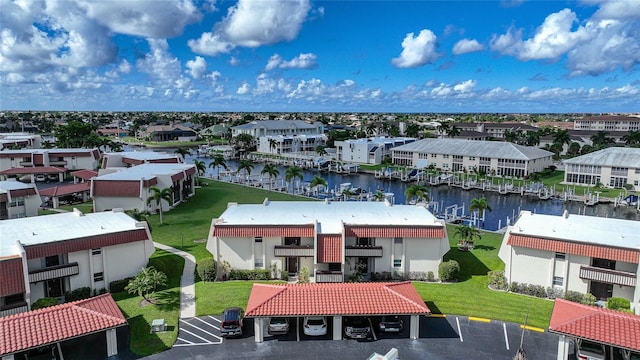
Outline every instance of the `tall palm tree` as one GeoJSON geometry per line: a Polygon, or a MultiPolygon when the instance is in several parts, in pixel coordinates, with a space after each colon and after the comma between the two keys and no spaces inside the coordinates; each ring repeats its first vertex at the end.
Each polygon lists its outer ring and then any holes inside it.
{"type": "Polygon", "coordinates": [[[453,138],[460,135],[461,131],[456,125],[452,125],[448,133],[448,137],[453,138]]]}
{"type": "Polygon", "coordinates": [[[181,147],[179,147],[173,152],[180,155],[181,155],[183,160],[187,159],[186,158],[186,155],[190,155],[190,153],[189,149],[181,147]]]}
{"type": "Polygon", "coordinates": [[[487,202],[486,197],[482,197],[480,198],[475,198],[471,200],[471,203],[469,207],[469,211],[472,212],[477,211],[478,213],[479,218],[481,218],[483,222],[485,210],[490,212],[493,210],[487,202]]]}
{"type": "Polygon", "coordinates": [[[378,190],[373,196],[373,200],[376,201],[384,201],[385,197],[385,195],[382,191],[378,190]]]}
{"type": "Polygon", "coordinates": [[[166,188],[160,189],[156,187],[151,187],[150,190],[152,192],[151,196],[147,200],[147,204],[150,204],[154,202],[156,207],[159,211],[160,217],[160,224],[163,224],[163,212],[162,201],[164,200],[168,202],[170,206],[173,205],[173,194],[171,188],[166,188]]]}
{"type": "Polygon", "coordinates": [[[222,167],[226,170],[228,170],[228,165],[227,167],[226,161],[223,155],[221,154],[216,154],[213,156],[213,160],[210,164],[209,162],[209,167],[216,168],[217,172],[217,179],[220,180],[220,173],[219,168],[222,167]]]}
{"type": "Polygon", "coordinates": [[[206,165],[204,161],[199,161],[201,160],[194,159],[194,164],[196,168],[196,172],[197,176],[196,179],[199,185],[200,181],[200,177],[205,174],[206,170],[206,165]]]}
{"type": "Polygon", "coordinates": [[[269,178],[269,190],[273,189],[272,188],[272,179],[273,177],[277,177],[279,175],[279,171],[276,166],[277,165],[272,164],[268,163],[270,164],[265,164],[261,172],[261,175],[266,174],[268,174],[269,178]]]}
{"type": "Polygon", "coordinates": [[[440,123],[440,125],[438,125],[437,130],[441,135],[442,136],[446,135],[450,130],[450,126],[449,122],[445,122],[447,121],[440,123]]]}
{"type": "Polygon", "coordinates": [[[454,236],[460,239],[459,242],[458,247],[460,250],[467,251],[474,246],[474,241],[477,239],[481,239],[480,231],[472,226],[464,224],[456,227],[455,231],[454,236]]]}
{"type": "Polygon", "coordinates": [[[314,176],[311,181],[310,184],[310,189],[314,190],[313,189],[321,185],[325,186],[326,188],[327,184],[327,181],[323,178],[319,176],[314,176]]]}
{"type": "Polygon", "coordinates": [[[415,198],[417,202],[423,201],[428,202],[430,198],[429,195],[429,190],[425,185],[414,184],[405,190],[406,203],[408,204],[411,200],[415,198]]]}
{"type": "Polygon", "coordinates": [[[615,142],[612,138],[608,137],[609,133],[605,131],[599,131],[589,139],[593,142],[592,143],[595,148],[600,149],[607,147],[615,142]]]}
{"type": "Polygon", "coordinates": [[[251,160],[245,159],[244,160],[240,160],[238,166],[238,171],[243,171],[245,174],[245,182],[251,174],[252,170],[253,170],[254,166],[251,160]]]}
{"type": "Polygon", "coordinates": [[[152,232],[152,230],[151,226],[148,221],[148,217],[151,215],[150,212],[146,211],[139,211],[139,209],[135,208],[132,210],[127,212],[132,218],[139,222],[146,222],[150,232],[152,232]]]}
{"type": "Polygon", "coordinates": [[[640,131],[636,131],[632,130],[622,137],[622,140],[626,142],[624,143],[628,145],[633,145],[640,144],[640,131]]]}
{"type": "Polygon", "coordinates": [[[270,149],[272,153],[277,147],[277,141],[273,138],[269,138],[268,141],[269,145],[269,149],[270,149]]]}
{"type": "Polygon", "coordinates": [[[558,129],[553,135],[553,143],[561,144],[562,146],[566,145],[564,144],[569,145],[571,141],[571,138],[569,133],[567,129],[558,129]]]}
{"type": "Polygon", "coordinates": [[[325,147],[325,146],[320,145],[316,147],[315,150],[319,157],[320,155],[321,157],[327,155],[328,153],[325,147]]]}
{"type": "Polygon", "coordinates": [[[303,173],[302,168],[296,166],[292,166],[288,168],[287,169],[285,173],[285,181],[287,182],[291,182],[291,189],[293,193],[293,182],[296,179],[302,180],[303,178],[303,173]]]}

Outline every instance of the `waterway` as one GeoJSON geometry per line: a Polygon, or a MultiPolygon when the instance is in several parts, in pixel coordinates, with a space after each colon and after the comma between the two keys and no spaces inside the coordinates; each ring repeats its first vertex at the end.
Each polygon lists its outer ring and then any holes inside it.
{"type": "MultiPolygon", "coordinates": [[[[512,223],[522,209],[542,214],[560,215],[566,210],[571,214],[618,218],[623,219],[640,221],[640,211],[633,207],[620,206],[616,207],[612,204],[599,203],[593,206],[585,206],[582,202],[572,201],[565,201],[557,198],[542,200],[535,196],[521,196],[517,194],[502,195],[496,192],[477,190],[466,190],[445,185],[428,187],[432,211],[442,216],[446,211],[452,213],[457,206],[456,214],[460,216],[464,214],[467,218],[467,222],[473,221],[468,209],[472,199],[485,197],[492,210],[485,212],[485,220],[479,224],[486,230],[499,230],[505,227],[508,223],[512,223]]],[[[359,173],[345,174],[340,174],[332,172],[320,172],[314,169],[303,169],[303,182],[310,182],[314,176],[320,176],[327,181],[329,189],[333,189],[337,194],[341,184],[350,183],[352,187],[356,187],[371,192],[381,191],[394,194],[393,200],[394,204],[405,204],[405,190],[414,183],[395,180],[384,180],[375,178],[372,174],[359,173]]],[[[254,177],[258,177],[263,168],[264,163],[254,163],[254,167],[250,174],[254,177]]],[[[212,159],[187,155],[186,163],[193,163],[194,158],[203,161],[208,165],[212,159]]],[[[207,168],[206,177],[217,178],[217,168],[207,168]]],[[[237,162],[233,160],[227,160],[227,166],[231,169],[237,169],[237,162]]],[[[279,178],[283,178],[287,167],[278,166],[279,178]]]]}

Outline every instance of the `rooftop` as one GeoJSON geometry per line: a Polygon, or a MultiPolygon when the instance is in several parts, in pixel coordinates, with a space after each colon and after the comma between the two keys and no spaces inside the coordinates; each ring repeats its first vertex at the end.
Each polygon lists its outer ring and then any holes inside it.
{"type": "Polygon", "coordinates": [[[522,160],[529,160],[547,157],[551,157],[554,153],[535,147],[531,147],[514,144],[509,142],[495,141],[486,141],[459,139],[424,139],[412,143],[393,148],[392,151],[403,151],[434,154],[443,154],[480,157],[522,160]]]}
{"type": "Polygon", "coordinates": [[[443,227],[442,223],[423,206],[409,205],[392,205],[387,202],[341,202],[319,201],[273,201],[265,200],[264,204],[230,204],[226,210],[220,217],[224,225],[301,225],[310,224],[316,221],[319,223],[318,229],[320,233],[330,234],[341,233],[343,229],[343,224],[356,225],[434,226],[443,227]]]}
{"type": "Polygon", "coordinates": [[[529,235],[553,239],[559,239],[598,245],[605,245],[640,250],[640,236],[638,221],[569,214],[565,216],[559,215],[551,215],[535,214],[529,211],[522,211],[518,219],[511,229],[511,234],[522,235],[529,235]]]}
{"type": "Polygon", "coordinates": [[[12,190],[16,190],[27,189],[35,188],[35,184],[27,184],[14,179],[12,180],[0,181],[0,192],[7,192],[12,190]]]}
{"type": "Polygon", "coordinates": [[[382,144],[393,144],[397,142],[413,141],[417,139],[410,137],[369,137],[371,138],[348,139],[343,141],[346,143],[350,143],[361,144],[365,143],[382,144]]]}
{"type": "Polygon", "coordinates": [[[105,153],[104,156],[110,156],[127,158],[137,160],[146,160],[171,159],[175,158],[180,156],[176,154],[170,154],[165,152],[145,151],[128,151],[130,152],[125,152],[105,153]]]}
{"type": "Polygon", "coordinates": [[[568,164],[578,164],[589,165],[606,166],[629,167],[633,167],[640,168],[640,148],[614,147],[611,147],[583,155],[570,159],[564,160],[563,163],[568,164]]]}
{"type": "Polygon", "coordinates": [[[292,128],[305,129],[309,129],[314,128],[318,125],[310,124],[301,120],[263,120],[259,121],[253,121],[249,123],[236,126],[233,127],[233,129],[251,129],[256,128],[261,126],[271,130],[288,129],[292,128]]]}
{"type": "Polygon", "coordinates": [[[2,153],[5,154],[22,154],[26,153],[35,154],[62,153],[89,153],[97,150],[98,149],[74,148],[63,148],[41,149],[28,149],[24,149],[10,150],[3,150],[2,153]]]}
{"type": "Polygon", "coordinates": [[[151,179],[160,175],[171,175],[183,172],[196,166],[192,164],[164,163],[160,164],[154,163],[147,163],[135,166],[111,173],[99,176],[94,178],[96,180],[125,180],[136,181],[144,179],[151,179]]]}

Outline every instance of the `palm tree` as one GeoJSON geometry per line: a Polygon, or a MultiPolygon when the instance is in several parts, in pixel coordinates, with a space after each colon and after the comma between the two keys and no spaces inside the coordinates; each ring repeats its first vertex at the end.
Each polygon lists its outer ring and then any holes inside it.
{"type": "Polygon", "coordinates": [[[447,121],[440,123],[440,124],[437,128],[437,130],[441,135],[442,136],[446,135],[450,130],[450,126],[449,122],[445,122],[447,121]]]}
{"type": "Polygon", "coordinates": [[[569,133],[567,129],[558,129],[553,135],[553,143],[555,143],[559,144],[563,146],[566,145],[564,144],[569,145],[571,141],[571,138],[569,133]]]}
{"type": "Polygon", "coordinates": [[[328,153],[325,147],[325,146],[320,145],[316,147],[315,150],[319,157],[320,155],[321,157],[327,155],[328,153]]]}
{"type": "Polygon", "coordinates": [[[251,174],[252,170],[253,170],[254,166],[251,160],[245,159],[244,160],[240,160],[238,166],[238,171],[244,171],[245,175],[245,182],[251,174]]]}
{"type": "Polygon", "coordinates": [[[190,151],[187,148],[179,147],[173,152],[182,156],[183,160],[185,159],[186,155],[190,155],[190,151]]]}
{"type": "Polygon", "coordinates": [[[319,176],[314,176],[311,181],[310,184],[310,189],[314,190],[313,189],[321,185],[325,186],[326,188],[327,184],[327,181],[323,178],[319,176]]]}
{"type": "Polygon", "coordinates": [[[485,210],[491,212],[492,208],[489,206],[485,197],[480,197],[482,198],[475,198],[471,200],[471,203],[469,207],[469,211],[472,212],[476,211],[478,212],[478,216],[484,221],[484,216],[485,210]]]}
{"type": "Polygon", "coordinates": [[[373,200],[376,201],[383,201],[385,199],[385,195],[382,191],[378,190],[373,196],[373,200]]]}
{"type": "Polygon", "coordinates": [[[150,266],[142,268],[140,272],[131,280],[129,282],[125,288],[130,294],[136,294],[143,297],[143,299],[150,303],[155,303],[152,295],[159,286],[165,286],[167,283],[167,277],[164,273],[157,270],[150,266]]]}
{"type": "Polygon", "coordinates": [[[288,168],[287,169],[285,173],[285,181],[287,182],[291,182],[291,187],[293,193],[293,182],[296,178],[300,180],[304,179],[303,178],[303,173],[301,168],[296,166],[292,166],[288,168]]]}
{"type": "Polygon", "coordinates": [[[226,161],[223,155],[221,154],[216,154],[213,156],[213,160],[209,165],[209,167],[215,167],[217,171],[217,179],[220,180],[220,173],[219,168],[222,167],[226,170],[228,170],[228,165],[227,167],[226,161]]]}
{"type": "Polygon", "coordinates": [[[622,140],[626,142],[624,143],[628,145],[633,145],[640,144],[640,131],[636,131],[632,130],[622,137],[622,140]]]}
{"type": "Polygon", "coordinates": [[[276,166],[277,165],[271,164],[265,164],[261,172],[261,175],[266,174],[268,174],[269,178],[269,190],[273,189],[272,188],[272,179],[273,177],[277,177],[279,175],[279,171],[276,166]]]}
{"type": "Polygon", "coordinates": [[[448,133],[448,137],[453,138],[460,135],[461,131],[456,125],[452,125],[448,133]]]}
{"type": "Polygon", "coordinates": [[[464,224],[456,227],[455,231],[454,236],[460,239],[459,241],[458,248],[460,250],[467,251],[473,248],[475,239],[481,239],[480,231],[472,226],[464,224]]]}
{"type": "Polygon", "coordinates": [[[270,149],[272,153],[277,147],[277,141],[273,138],[269,138],[268,141],[269,145],[269,149],[270,149]]]}
{"type": "Polygon", "coordinates": [[[152,187],[148,189],[153,193],[147,200],[147,204],[154,202],[156,207],[159,211],[160,217],[160,224],[163,224],[163,212],[162,201],[164,200],[168,202],[170,206],[173,205],[173,194],[171,188],[166,188],[160,189],[156,187],[152,187]]]}
{"type": "Polygon", "coordinates": [[[205,174],[206,170],[206,165],[204,161],[199,161],[201,160],[194,159],[194,164],[196,168],[197,178],[196,178],[199,185],[200,181],[200,177],[205,174]]]}
{"type": "Polygon", "coordinates": [[[595,148],[600,149],[607,147],[615,142],[612,138],[608,137],[609,133],[605,131],[599,131],[589,139],[593,142],[592,143],[595,148]]]}
{"type": "Polygon", "coordinates": [[[526,145],[529,146],[535,146],[539,145],[540,141],[541,133],[538,131],[528,131],[526,135],[526,145]]]}
{"type": "Polygon", "coordinates": [[[133,219],[139,222],[146,222],[150,232],[152,232],[152,230],[151,226],[148,221],[148,217],[151,215],[150,212],[146,211],[139,211],[139,209],[135,208],[132,210],[127,212],[133,219]]]}
{"type": "Polygon", "coordinates": [[[422,202],[420,201],[428,202],[430,198],[429,197],[429,189],[423,185],[415,184],[406,189],[405,194],[407,205],[412,199],[416,198],[416,202],[422,202]]]}

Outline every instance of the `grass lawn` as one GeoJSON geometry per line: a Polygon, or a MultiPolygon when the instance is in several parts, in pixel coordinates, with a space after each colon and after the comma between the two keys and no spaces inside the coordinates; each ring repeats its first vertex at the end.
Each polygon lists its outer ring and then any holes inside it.
{"type": "Polygon", "coordinates": [[[221,314],[226,307],[238,307],[245,308],[247,304],[252,287],[254,283],[269,283],[273,284],[284,283],[280,281],[236,281],[214,282],[206,282],[200,281],[195,284],[197,297],[196,298],[196,308],[197,316],[216,314],[221,314]]]}
{"type": "Polygon", "coordinates": [[[111,294],[127,319],[130,329],[130,350],[137,355],[149,355],[169,349],[175,342],[177,337],[180,305],[180,279],[184,265],[184,258],[161,250],[157,250],[150,259],[149,264],[167,275],[168,281],[166,288],[155,293],[157,304],[141,306],[142,297],[124,292],[111,294]],[[167,332],[150,334],[150,325],[153,319],[164,318],[167,325],[167,332]]]}

